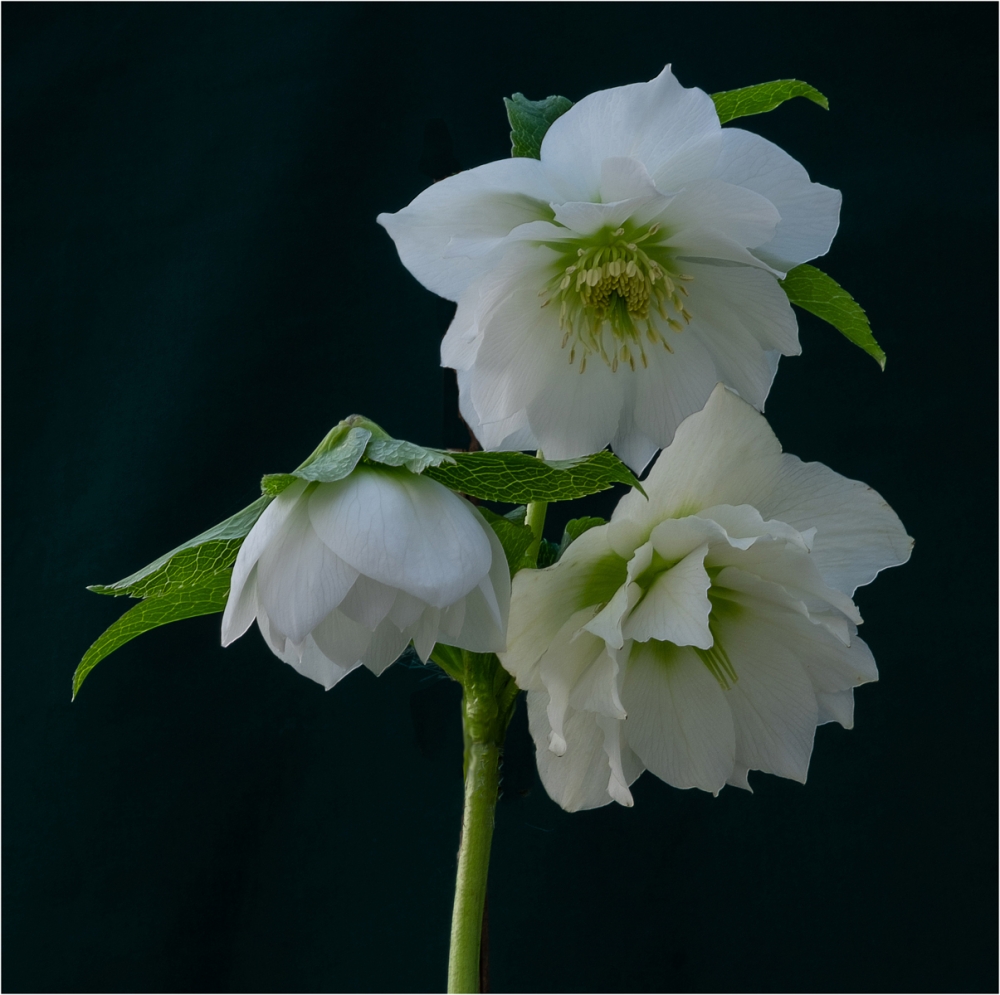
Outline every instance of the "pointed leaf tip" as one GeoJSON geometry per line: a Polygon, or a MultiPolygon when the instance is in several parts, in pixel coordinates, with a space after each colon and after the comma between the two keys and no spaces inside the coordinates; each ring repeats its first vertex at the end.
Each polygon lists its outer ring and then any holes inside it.
{"type": "Polygon", "coordinates": [[[721,92],[711,95],[722,124],[738,118],[768,112],[795,97],[804,97],[826,110],[830,110],[828,99],[816,88],[802,81],[791,79],[785,79],[721,92]]]}
{"type": "Polygon", "coordinates": [[[799,306],[832,325],[850,341],[876,360],[881,369],[885,371],[886,355],[873,336],[866,313],[850,294],[831,277],[819,269],[808,264],[803,264],[789,271],[785,279],[779,282],[791,303],[799,306]]]}

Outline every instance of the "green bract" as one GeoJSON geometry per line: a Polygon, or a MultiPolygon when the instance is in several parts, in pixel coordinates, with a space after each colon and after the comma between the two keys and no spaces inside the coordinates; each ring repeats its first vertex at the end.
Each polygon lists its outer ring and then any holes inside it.
{"type": "Polygon", "coordinates": [[[845,337],[875,359],[884,371],[887,356],[874,338],[865,312],[849,293],[827,274],[808,264],[802,264],[789,272],[781,284],[791,302],[801,307],[837,328],[845,337]]]}
{"type": "Polygon", "coordinates": [[[539,101],[528,100],[522,93],[514,93],[511,98],[504,98],[511,129],[512,157],[523,157],[540,158],[541,143],[547,130],[556,119],[572,107],[572,102],[563,96],[551,96],[539,101]]]}
{"type": "Polygon", "coordinates": [[[790,79],[769,82],[717,93],[711,95],[722,124],[738,118],[768,112],[776,108],[786,101],[795,97],[805,97],[825,109],[830,110],[828,100],[819,90],[804,82],[790,79]]]}
{"type": "MultiPolygon", "coordinates": [[[[639,487],[632,473],[613,455],[606,452],[570,461],[546,461],[520,453],[449,453],[392,438],[375,423],[360,416],[352,416],[335,426],[305,462],[291,473],[268,474],[261,480],[262,497],[235,515],[151,562],[140,570],[113,584],[90,586],[95,593],[144,599],[102,634],[79,663],[73,678],[74,697],[91,669],[113,651],[144,632],[176,620],[224,611],[228,597],[231,573],[242,542],[272,499],[298,480],[330,483],[345,479],[362,461],[424,474],[470,497],[507,503],[568,500],[605,490],[617,482],[639,487]]],[[[503,545],[512,574],[527,564],[526,554],[532,542],[532,531],[523,524],[524,508],[505,518],[481,509],[503,545]]]]}

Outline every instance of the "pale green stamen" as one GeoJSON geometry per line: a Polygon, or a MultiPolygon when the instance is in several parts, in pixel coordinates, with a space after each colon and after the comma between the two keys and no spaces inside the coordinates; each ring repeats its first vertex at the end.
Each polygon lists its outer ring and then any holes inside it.
{"type": "Polygon", "coordinates": [[[576,248],[575,253],[550,283],[546,293],[551,294],[543,306],[556,299],[560,302],[560,326],[563,330],[562,347],[570,347],[569,360],[574,366],[579,358],[581,374],[585,370],[588,357],[595,352],[614,372],[623,362],[635,371],[637,361],[647,367],[646,344],[660,344],[669,352],[674,351],[649,313],[654,309],[671,330],[679,333],[692,318],[681,300],[688,292],[682,281],[690,281],[692,277],[674,270],[663,251],[657,252],[662,261],[653,258],[640,245],[660,230],[659,224],[654,224],[644,231],[627,235],[624,228],[598,233],[576,248]]]}
{"type": "Polygon", "coordinates": [[[723,690],[729,690],[739,679],[737,674],[725,650],[716,639],[712,647],[706,650],[695,648],[695,652],[719,684],[723,690]]]}

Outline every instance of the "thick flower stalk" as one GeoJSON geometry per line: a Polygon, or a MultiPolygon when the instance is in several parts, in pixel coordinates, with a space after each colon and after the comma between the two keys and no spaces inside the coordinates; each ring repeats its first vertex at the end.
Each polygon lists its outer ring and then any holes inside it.
{"type": "Polygon", "coordinates": [[[667,67],[655,80],[592,93],[556,120],[545,134],[539,158],[516,158],[490,163],[435,183],[397,214],[378,216],[395,241],[402,261],[427,288],[459,305],[441,348],[442,363],[457,370],[462,414],[485,449],[542,449],[549,459],[571,458],[610,447],[637,471],[671,440],[682,419],[701,409],[720,380],[761,410],[781,356],[799,353],[796,319],[778,281],[788,270],[827,251],[838,226],[840,193],[811,181],[803,167],[775,145],[740,128],[722,128],[712,99],[700,89],[682,87],[667,67]]]}
{"type": "Polygon", "coordinates": [[[507,649],[500,659],[528,694],[529,720],[542,779],[551,797],[569,811],[632,801],[629,785],[646,769],[677,788],[697,787],[716,794],[726,783],[747,788],[749,769],[805,781],[816,725],[831,721],[852,727],[854,687],[878,678],[872,654],[856,632],[861,619],[851,595],[883,569],[907,561],[912,544],[897,516],[877,493],[822,466],[785,455],[763,416],[720,384],[703,411],[686,419],[643,483],[649,499],[633,490],[620,501],[609,523],[585,532],[553,567],[519,572],[514,581],[507,649]]]}
{"type": "Polygon", "coordinates": [[[509,569],[501,544],[476,508],[442,485],[405,469],[362,464],[344,479],[329,483],[295,481],[267,507],[242,544],[233,569],[231,589],[222,624],[222,641],[225,646],[243,634],[255,620],[274,654],[328,689],[361,664],[378,674],[395,661],[410,642],[425,663],[438,641],[475,652],[488,654],[503,648],[510,593],[509,569]]]}

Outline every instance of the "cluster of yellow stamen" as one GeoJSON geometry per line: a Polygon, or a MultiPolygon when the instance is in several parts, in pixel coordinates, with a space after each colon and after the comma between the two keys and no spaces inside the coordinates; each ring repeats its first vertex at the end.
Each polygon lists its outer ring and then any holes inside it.
{"type": "Polygon", "coordinates": [[[639,245],[659,232],[660,224],[654,224],[638,237],[627,237],[622,227],[594,240],[594,244],[577,248],[575,255],[542,293],[550,294],[543,307],[555,300],[560,302],[560,327],[563,331],[562,348],[570,344],[569,361],[573,366],[579,358],[581,374],[591,354],[597,354],[614,371],[625,362],[635,371],[637,361],[647,367],[646,344],[661,345],[669,352],[674,351],[649,313],[654,309],[669,329],[679,333],[691,319],[682,299],[689,295],[684,283],[693,279],[689,275],[667,271],[663,264],[653,259],[639,245]]]}

